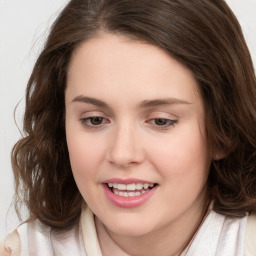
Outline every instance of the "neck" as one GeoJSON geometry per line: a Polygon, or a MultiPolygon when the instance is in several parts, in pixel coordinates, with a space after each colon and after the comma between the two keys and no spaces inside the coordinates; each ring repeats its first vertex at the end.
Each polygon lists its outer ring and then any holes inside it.
{"type": "Polygon", "coordinates": [[[206,214],[206,199],[204,202],[191,208],[176,220],[162,228],[141,236],[132,237],[116,234],[103,225],[99,219],[96,219],[96,224],[100,245],[104,256],[120,255],[121,256],[144,256],[142,255],[153,256],[157,255],[166,256],[179,256],[185,248],[189,245],[195,234],[198,230],[206,214]]]}

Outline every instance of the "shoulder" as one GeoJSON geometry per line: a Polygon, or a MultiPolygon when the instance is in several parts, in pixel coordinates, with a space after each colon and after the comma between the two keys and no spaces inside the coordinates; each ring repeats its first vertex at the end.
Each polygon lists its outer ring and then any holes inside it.
{"type": "Polygon", "coordinates": [[[3,256],[20,256],[21,252],[21,244],[19,235],[17,231],[16,230],[14,231],[6,237],[4,244],[0,242],[0,255],[3,256]]]}
{"type": "Polygon", "coordinates": [[[245,239],[245,256],[255,256],[256,254],[256,214],[255,214],[248,216],[247,221],[245,239]]]}
{"type": "Polygon", "coordinates": [[[9,253],[2,256],[21,256],[34,255],[38,256],[51,255],[77,255],[86,256],[83,243],[81,232],[81,228],[79,222],[73,226],[68,231],[58,232],[54,231],[49,227],[43,224],[40,221],[36,220],[23,223],[12,233],[6,238],[5,245],[5,251],[9,253]]]}
{"type": "Polygon", "coordinates": [[[29,255],[30,248],[33,246],[33,247],[37,247],[41,245],[46,246],[44,245],[49,245],[50,232],[50,228],[45,226],[42,224],[37,220],[33,221],[26,222],[20,225],[17,229],[7,236],[4,242],[0,247],[0,256],[12,256],[29,255]]]}

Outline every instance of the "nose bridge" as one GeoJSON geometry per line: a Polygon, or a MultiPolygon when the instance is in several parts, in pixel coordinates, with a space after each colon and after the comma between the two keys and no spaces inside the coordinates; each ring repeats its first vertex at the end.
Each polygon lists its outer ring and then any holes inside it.
{"type": "Polygon", "coordinates": [[[119,166],[128,166],[132,164],[140,163],[142,161],[143,157],[143,146],[138,142],[139,133],[138,129],[134,123],[128,122],[125,122],[117,124],[113,132],[112,141],[110,149],[110,161],[116,165],[119,166]]]}

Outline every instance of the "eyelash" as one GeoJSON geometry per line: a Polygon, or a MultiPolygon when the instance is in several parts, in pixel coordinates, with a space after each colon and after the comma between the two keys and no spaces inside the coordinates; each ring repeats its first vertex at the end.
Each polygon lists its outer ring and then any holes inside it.
{"type": "Polygon", "coordinates": [[[177,120],[175,120],[164,118],[152,118],[154,119],[149,119],[151,120],[147,121],[147,123],[152,124],[154,126],[156,126],[156,129],[166,130],[171,127],[172,127],[173,125],[174,127],[177,122],[177,120]],[[164,122],[166,124],[156,124],[156,121],[164,122]],[[152,123],[153,121],[153,124],[152,123]]]}
{"type": "MultiPolygon", "coordinates": [[[[90,116],[92,117],[81,118],[80,120],[83,125],[90,129],[99,129],[103,127],[105,125],[110,122],[110,121],[103,117],[99,116],[90,116]],[[97,123],[99,124],[93,124],[93,119],[95,122],[95,118],[97,123]]],[[[147,123],[153,126],[154,129],[167,130],[171,127],[175,126],[178,121],[176,120],[169,119],[165,118],[155,118],[148,120],[147,123]],[[159,123],[160,120],[160,125],[159,123]],[[158,125],[157,123],[158,121],[158,125]]]]}
{"type": "Polygon", "coordinates": [[[92,117],[82,118],[80,119],[81,123],[88,128],[93,129],[101,128],[101,127],[107,123],[109,123],[109,122],[106,118],[99,116],[90,116],[92,117]],[[92,121],[96,119],[101,119],[100,124],[93,124],[92,121]],[[101,122],[105,121],[104,122],[104,123],[101,122]]]}

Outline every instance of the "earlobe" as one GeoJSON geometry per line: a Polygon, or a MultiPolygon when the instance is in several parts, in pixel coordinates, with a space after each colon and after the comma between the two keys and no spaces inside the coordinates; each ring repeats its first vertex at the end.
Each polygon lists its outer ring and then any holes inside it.
{"type": "Polygon", "coordinates": [[[213,152],[212,158],[214,161],[218,161],[224,158],[229,154],[223,151],[225,150],[217,149],[219,150],[215,150],[215,152],[213,152]]]}

